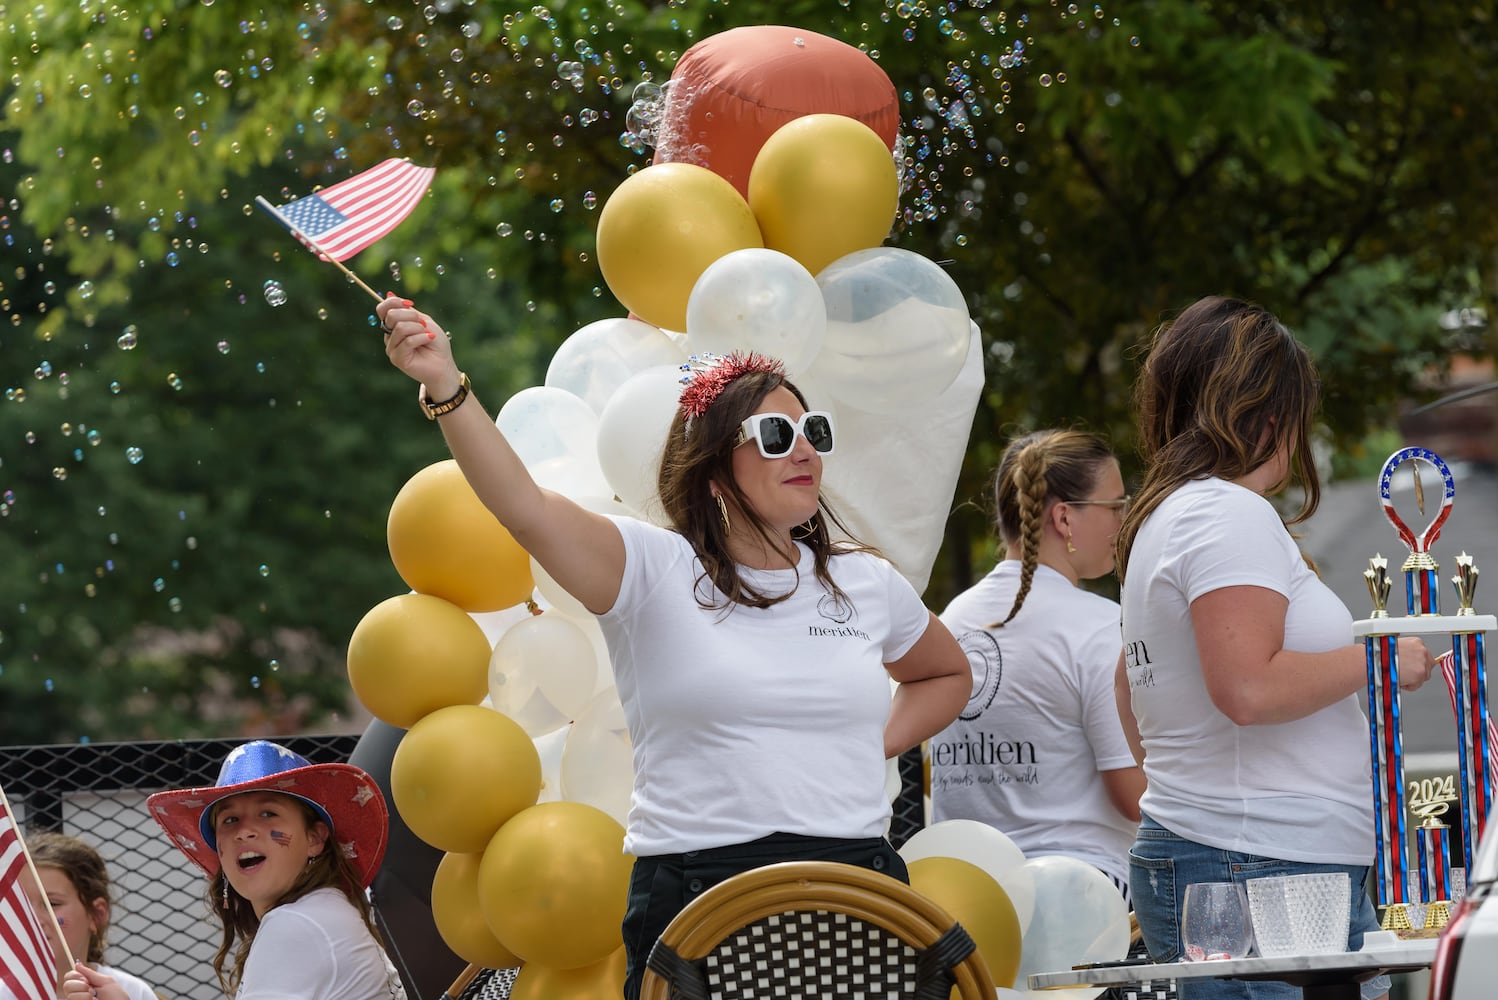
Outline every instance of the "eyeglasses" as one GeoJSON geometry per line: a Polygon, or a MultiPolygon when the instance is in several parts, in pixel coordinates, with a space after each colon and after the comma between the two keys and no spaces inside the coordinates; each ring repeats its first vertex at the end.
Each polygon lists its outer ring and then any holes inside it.
{"type": "Polygon", "coordinates": [[[1092,505],[1106,507],[1126,512],[1131,499],[1128,494],[1123,497],[1117,499],[1095,500],[1064,500],[1063,502],[1074,505],[1092,505]]]}
{"type": "Polygon", "coordinates": [[[801,434],[819,454],[826,455],[833,453],[834,437],[831,414],[820,411],[807,411],[797,421],[782,413],[757,413],[743,421],[734,444],[735,448],[751,439],[755,441],[762,456],[773,459],[786,456],[792,451],[797,433],[801,434]]]}

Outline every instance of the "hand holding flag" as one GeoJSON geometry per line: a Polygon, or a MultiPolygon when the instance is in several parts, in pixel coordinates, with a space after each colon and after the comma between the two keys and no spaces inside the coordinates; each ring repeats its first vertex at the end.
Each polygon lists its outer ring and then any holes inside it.
{"type": "Polygon", "coordinates": [[[277,207],[258,195],[255,201],[321,257],[331,262],[377,301],[382,297],[341,264],[392,231],[406,218],[426,191],[435,173],[435,167],[418,167],[405,160],[391,158],[375,166],[315,193],[277,207]]]}
{"type": "MultiPolygon", "coordinates": [[[[22,885],[23,873],[29,872],[31,878],[36,879],[34,867],[22,841],[8,803],[0,791],[0,802],[4,807],[0,814],[0,983],[19,1000],[55,1000],[58,982],[57,962],[42,923],[30,904],[22,885]]],[[[48,905],[48,916],[56,923],[48,905]]]]}

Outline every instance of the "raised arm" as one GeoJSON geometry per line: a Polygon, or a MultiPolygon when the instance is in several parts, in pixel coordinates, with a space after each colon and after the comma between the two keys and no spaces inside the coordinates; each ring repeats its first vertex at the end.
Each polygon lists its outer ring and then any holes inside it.
{"type": "MultiPolygon", "coordinates": [[[[1362,645],[1349,645],[1316,654],[1284,649],[1284,631],[1288,599],[1274,590],[1251,586],[1233,586],[1208,592],[1191,603],[1191,617],[1207,691],[1217,709],[1238,725],[1282,723],[1302,718],[1363,689],[1367,679],[1365,651],[1362,645]]],[[[1436,663],[1422,640],[1411,635],[1399,639],[1400,687],[1415,690],[1428,680],[1436,663]]]]}
{"type": "MultiPolygon", "coordinates": [[[[564,588],[593,613],[607,612],[617,600],[624,567],[624,545],[617,528],[609,519],[580,507],[565,496],[540,488],[472,392],[460,405],[437,418],[448,447],[475,493],[518,542],[564,588]]],[[[386,353],[394,365],[424,386],[425,398],[439,404],[460,394],[460,374],[447,336],[431,317],[415,309],[409,301],[391,296],[380,303],[375,310],[386,332],[386,353]]]]}
{"type": "Polygon", "coordinates": [[[971,694],[972,674],[966,657],[948,628],[932,613],[925,632],[900,659],[886,665],[888,672],[899,684],[885,729],[885,757],[894,757],[941,731],[957,717],[971,694]]]}

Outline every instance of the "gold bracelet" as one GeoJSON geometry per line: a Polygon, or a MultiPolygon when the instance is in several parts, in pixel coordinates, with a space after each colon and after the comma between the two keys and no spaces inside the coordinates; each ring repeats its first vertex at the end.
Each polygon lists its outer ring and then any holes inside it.
{"type": "Polygon", "coordinates": [[[434,420],[458,408],[466,400],[470,393],[471,387],[469,379],[466,373],[460,372],[460,386],[456,393],[446,400],[434,403],[428,395],[423,385],[420,400],[423,411],[429,420],[434,420]]]}

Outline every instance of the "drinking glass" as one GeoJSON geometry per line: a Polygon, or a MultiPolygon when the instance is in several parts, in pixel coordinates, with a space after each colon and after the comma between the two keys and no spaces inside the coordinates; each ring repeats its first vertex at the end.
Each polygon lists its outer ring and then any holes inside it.
{"type": "Polygon", "coordinates": [[[1185,888],[1182,915],[1181,933],[1184,956],[1189,961],[1215,960],[1247,957],[1253,941],[1247,897],[1243,885],[1231,882],[1192,883],[1185,888]]]}

